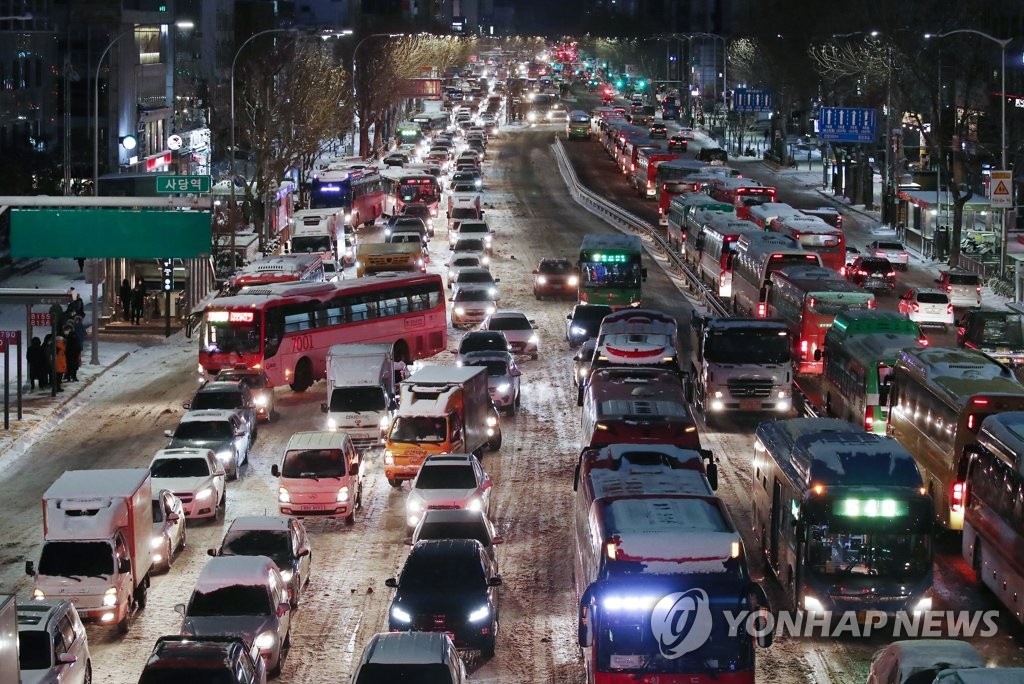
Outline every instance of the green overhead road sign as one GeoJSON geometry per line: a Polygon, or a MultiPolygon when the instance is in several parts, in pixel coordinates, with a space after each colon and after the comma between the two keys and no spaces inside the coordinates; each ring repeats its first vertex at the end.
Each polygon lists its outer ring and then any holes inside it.
{"type": "Polygon", "coordinates": [[[163,194],[182,193],[205,194],[211,191],[211,175],[157,175],[155,179],[156,185],[156,193],[163,194]]]}
{"type": "Polygon", "coordinates": [[[88,209],[12,209],[10,251],[11,257],[132,258],[192,258],[209,256],[211,247],[211,215],[209,211],[88,209]]]}

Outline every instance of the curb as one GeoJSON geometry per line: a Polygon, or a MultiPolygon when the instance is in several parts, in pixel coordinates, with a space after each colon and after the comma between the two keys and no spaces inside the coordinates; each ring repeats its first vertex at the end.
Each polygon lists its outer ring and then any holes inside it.
{"type": "Polygon", "coordinates": [[[76,401],[83,393],[89,387],[102,377],[110,370],[122,363],[133,352],[124,352],[107,367],[76,388],[76,391],[65,397],[63,401],[57,404],[49,415],[5,447],[0,448],[0,459],[17,458],[30,448],[37,440],[39,433],[47,431],[55,427],[61,422],[72,415],[84,405],[84,401],[76,401]]]}

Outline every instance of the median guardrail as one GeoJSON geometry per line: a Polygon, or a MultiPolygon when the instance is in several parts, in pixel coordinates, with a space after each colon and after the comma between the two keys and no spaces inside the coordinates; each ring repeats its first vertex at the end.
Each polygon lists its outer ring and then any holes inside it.
{"type": "Polygon", "coordinates": [[[730,312],[709,287],[705,285],[676,251],[660,236],[654,226],[628,211],[601,197],[581,184],[567,155],[561,139],[556,137],[552,149],[560,172],[572,198],[591,213],[600,218],[619,231],[638,235],[660,255],[664,257],[673,270],[684,278],[689,289],[715,316],[729,316],[730,312]]]}

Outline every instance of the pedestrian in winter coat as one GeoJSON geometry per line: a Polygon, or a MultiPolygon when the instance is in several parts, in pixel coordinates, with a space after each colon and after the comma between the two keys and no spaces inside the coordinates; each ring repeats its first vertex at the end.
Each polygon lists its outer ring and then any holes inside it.
{"type": "Polygon", "coordinates": [[[138,326],[143,316],[146,293],[144,286],[140,280],[131,291],[132,323],[138,326]]]}
{"type": "Polygon", "coordinates": [[[66,372],[63,379],[68,382],[78,382],[77,372],[81,364],[82,345],[72,326],[68,326],[64,331],[65,339],[66,372]]]}
{"type": "Polygon", "coordinates": [[[71,299],[65,310],[65,316],[66,320],[69,320],[76,316],[80,316],[84,318],[85,314],[84,307],[84,303],[78,294],[74,287],[69,289],[69,295],[71,299]]]}
{"type": "Polygon", "coordinates": [[[46,369],[47,364],[40,338],[34,336],[26,353],[30,384],[30,389],[35,389],[37,381],[39,388],[46,386],[44,382],[48,373],[46,369]]]}
{"type": "Polygon", "coordinates": [[[128,278],[124,278],[119,289],[119,296],[121,309],[123,316],[123,320],[128,323],[131,319],[131,305],[132,289],[128,278]]]}
{"type": "Polygon", "coordinates": [[[63,391],[61,384],[61,379],[67,371],[66,344],[64,337],[58,336],[54,342],[55,354],[53,384],[58,392],[63,391]]]}

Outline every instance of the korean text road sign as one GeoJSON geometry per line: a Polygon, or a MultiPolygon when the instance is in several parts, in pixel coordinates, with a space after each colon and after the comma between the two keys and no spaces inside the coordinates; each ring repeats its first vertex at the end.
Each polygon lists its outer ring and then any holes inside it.
{"type": "Polygon", "coordinates": [[[735,89],[733,96],[733,110],[739,112],[768,112],[773,111],[772,92],[767,90],[741,89],[735,89]]]}
{"type": "Polygon", "coordinates": [[[819,138],[824,141],[847,143],[873,143],[876,139],[876,110],[871,108],[848,108],[824,107],[819,110],[818,128],[819,138]]]}
{"type": "Polygon", "coordinates": [[[187,193],[198,194],[205,194],[211,192],[211,176],[207,175],[159,175],[155,176],[156,184],[156,193],[161,194],[187,193]]]}
{"type": "Polygon", "coordinates": [[[1013,208],[1012,175],[1012,171],[1006,170],[992,170],[989,188],[989,195],[990,203],[992,208],[1013,208]]]}

